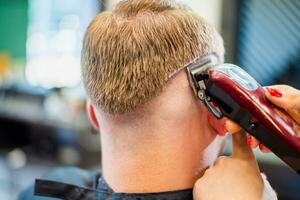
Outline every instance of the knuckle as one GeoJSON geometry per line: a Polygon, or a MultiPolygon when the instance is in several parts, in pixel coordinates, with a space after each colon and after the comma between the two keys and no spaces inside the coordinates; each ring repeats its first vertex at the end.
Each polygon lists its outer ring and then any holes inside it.
{"type": "Polygon", "coordinates": [[[220,156],[216,161],[216,165],[226,165],[228,163],[229,159],[228,157],[224,156],[220,156]]]}
{"type": "Polygon", "coordinates": [[[209,173],[210,175],[212,171],[210,167],[209,169],[207,169],[204,173],[205,176],[209,175],[209,173]]]}
{"type": "Polygon", "coordinates": [[[197,189],[201,188],[202,183],[203,185],[203,180],[202,179],[198,179],[194,185],[194,188],[198,188],[197,189]]]}

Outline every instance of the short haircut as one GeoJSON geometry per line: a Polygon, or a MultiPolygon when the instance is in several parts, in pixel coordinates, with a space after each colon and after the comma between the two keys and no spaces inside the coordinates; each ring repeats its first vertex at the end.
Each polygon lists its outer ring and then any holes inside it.
{"type": "Polygon", "coordinates": [[[167,0],[123,0],[116,5],[112,12],[102,12],[95,17],[87,29],[84,40],[82,54],[82,76],[85,89],[93,104],[105,112],[111,114],[124,114],[133,112],[146,103],[147,101],[160,94],[166,84],[166,77],[179,68],[197,58],[215,52],[223,61],[224,51],[223,42],[217,31],[202,18],[194,13],[187,7],[175,1],[167,0]]]}

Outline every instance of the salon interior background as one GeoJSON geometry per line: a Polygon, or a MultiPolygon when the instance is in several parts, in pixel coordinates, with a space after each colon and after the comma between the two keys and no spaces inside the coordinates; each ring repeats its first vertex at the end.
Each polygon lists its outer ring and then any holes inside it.
{"type": "MultiPolygon", "coordinates": [[[[35,177],[39,177],[51,168],[64,165],[75,165],[90,169],[97,169],[100,164],[100,149],[98,136],[89,133],[94,131],[90,126],[85,114],[85,99],[80,80],[80,55],[82,39],[85,29],[90,21],[99,11],[111,9],[116,0],[101,1],[97,0],[0,0],[0,199],[14,199],[17,193],[33,181],[35,177]]],[[[197,13],[203,16],[219,30],[224,38],[226,50],[226,61],[235,63],[243,67],[262,84],[285,83],[300,88],[300,1],[295,0],[185,0],[197,13]]],[[[256,152],[262,170],[266,173],[281,199],[300,199],[300,179],[285,166],[273,155],[256,152]]]]}

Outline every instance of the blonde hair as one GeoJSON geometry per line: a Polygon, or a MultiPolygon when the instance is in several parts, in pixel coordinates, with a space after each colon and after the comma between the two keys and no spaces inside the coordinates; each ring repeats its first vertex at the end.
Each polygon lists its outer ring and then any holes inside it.
{"type": "Polygon", "coordinates": [[[124,114],[132,112],[160,93],[166,84],[165,78],[177,69],[197,58],[210,53],[215,52],[222,60],[224,55],[224,49],[222,39],[215,29],[202,18],[194,13],[185,6],[174,1],[168,0],[123,0],[116,5],[115,9],[111,12],[103,12],[97,15],[88,27],[84,40],[82,55],[82,74],[84,84],[87,94],[94,104],[106,113],[115,114],[124,114]]]}

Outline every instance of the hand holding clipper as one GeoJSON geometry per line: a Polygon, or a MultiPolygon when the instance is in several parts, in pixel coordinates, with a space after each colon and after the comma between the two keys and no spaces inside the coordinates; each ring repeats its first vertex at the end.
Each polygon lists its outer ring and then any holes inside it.
{"type": "Polygon", "coordinates": [[[208,56],[199,62],[192,64],[186,67],[192,87],[196,95],[204,104],[207,108],[215,117],[219,119],[225,116],[238,124],[245,130],[256,138],[273,152],[300,175],[300,138],[298,134],[300,134],[300,125],[284,110],[279,108],[273,104],[266,98],[265,91],[250,75],[236,65],[228,64],[224,64],[218,65],[213,58],[208,56]],[[213,102],[220,109],[216,109],[211,103],[213,102]]]}
{"type": "MultiPolygon", "coordinates": [[[[286,85],[274,85],[270,86],[264,87],[265,91],[266,91],[265,94],[268,100],[278,107],[285,110],[299,125],[300,123],[300,90],[298,90],[290,86],[286,85]]],[[[247,138],[247,144],[252,148],[260,147],[259,148],[260,150],[265,153],[269,152],[271,151],[262,144],[255,138],[252,136],[250,134],[247,138]]],[[[232,120],[227,120],[226,123],[226,129],[233,134],[240,131],[241,127],[237,124],[231,121],[232,120]]],[[[300,137],[300,131],[296,134],[300,137]]]]}

